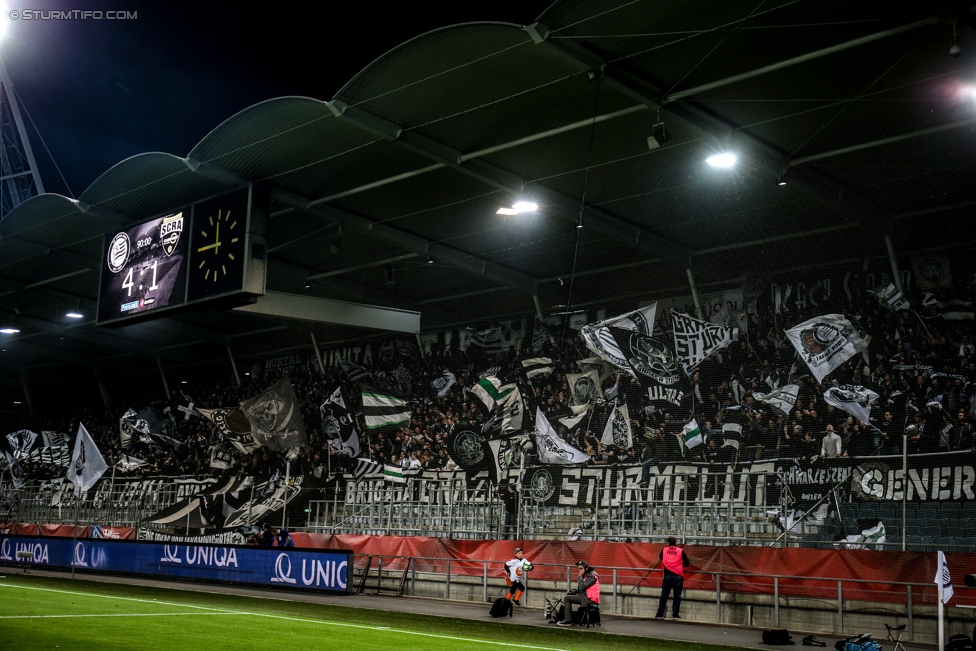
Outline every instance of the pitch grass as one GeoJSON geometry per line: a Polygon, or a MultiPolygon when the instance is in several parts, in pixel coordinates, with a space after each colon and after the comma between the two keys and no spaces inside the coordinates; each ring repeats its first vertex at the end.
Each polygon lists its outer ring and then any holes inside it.
{"type": "Polygon", "coordinates": [[[490,621],[478,621],[241,596],[39,577],[8,577],[0,581],[0,649],[23,651],[58,649],[66,651],[113,650],[205,651],[277,649],[296,651],[331,649],[350,651],[421,649],[428,651],[467,651],[477,649],[596,651],[727,651],[735,648],[631,637],[554,627],[514,626],[490,621]]]}

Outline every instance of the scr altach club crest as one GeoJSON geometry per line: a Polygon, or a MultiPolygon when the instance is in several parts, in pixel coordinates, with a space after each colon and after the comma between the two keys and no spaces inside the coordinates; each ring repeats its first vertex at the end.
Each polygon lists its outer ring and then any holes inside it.
{"type": "Polygon", "coordinates": [[[183,215],[182,212],[174,215],[162,218],[160,226],[160,240],[162,249],[167,256],[171,256],[175,251],[183,230],[183,215]]]}

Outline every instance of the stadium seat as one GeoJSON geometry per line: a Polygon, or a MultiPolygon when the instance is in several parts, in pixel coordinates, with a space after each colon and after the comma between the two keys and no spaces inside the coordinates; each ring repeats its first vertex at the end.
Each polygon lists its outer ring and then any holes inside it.
{"type": "Polygon", "coordinates": [[[893,502],[883,502],[878,507],[878,517],[886,523],[890,520],[897,518],[900,523],[901,517],[901,505],[893,502]]]}
{"type": "Polygon", "coordinates": [[[878,514],[878,506],[876,502],[864,502],[859,505],[858,512],[858,519],[872,519],[880,517],[878,514]]]}
{"type": "Polygon", "coordinates": [[[965,529],[959,525],[948,525],[943,527],[943,535],[951,537],[960,538],[964,538],[966,535],[965,529]]]}
{"type": "Polygon", "coordinates": [[[943,520],[951,522],[960,518],[961,510],[961,504],[958,502],[942,502],[939,508],[940,516],[943,520]]]}

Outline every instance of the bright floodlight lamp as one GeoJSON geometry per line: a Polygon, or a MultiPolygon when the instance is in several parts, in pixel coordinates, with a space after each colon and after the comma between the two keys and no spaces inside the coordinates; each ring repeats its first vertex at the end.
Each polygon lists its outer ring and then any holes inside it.
{"type": "Polygon", "coordinates": [[[649,150],[654,150],[664,145],[670,138],[670,134],[667,132],[663,123],[659,123],[654,125],[651,135],[647,137],[647,142],[649,150]]]}
{"type": "Polygon", "coordinates": [[[5,328],[0,328],[0,334],[16,334],[20,332],[20,330],[16,328],[10,327],[3,327],[5,328]]]}
{"type": "Polygon", "coordinates": [[[511,216],[530,212],[534,212],[538,210],[538,204],[534,202],[524,201],[516,201],[510,208],[506,207],[499,208],[496,213],[500,215],[511,216]]]}
{"type": "Polygon", "coordinates": [[[732,152],[724,152],[722,153],[714,154],[706,159],[706,163],[713,167],[720,168],[731,168],[737,163],[737,157],[732,152]]]}
{"type": "Polygon", "coordinates": [[[80,313],[76,312],[70,312],[65,315],[67,318],[78,319],[83,318],[84,315],[80,313]]]}

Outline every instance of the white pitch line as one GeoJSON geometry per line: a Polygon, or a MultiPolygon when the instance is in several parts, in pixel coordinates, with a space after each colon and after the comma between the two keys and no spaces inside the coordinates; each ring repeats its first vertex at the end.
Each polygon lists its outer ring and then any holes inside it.
{"type": "Polygon", "coordinates": [[[395,628],[354,624],[320,620],[315,620],[263,613],[240,611],[231,611],[224,609],[207,607],[145,599],[121,597],[107,595],[24,586],[12,584],[0,584],[0,587],[40,591],[80,596],[95,597],[120,600],[200,609],[222,614],[249,616],[255,616],[320,625],[344,627],[380,631],[387,631],[409,635],[474,643],[524,649],[532,649],[538,651],[569,651],[561,648],[521,644],[420,632],[395,628]]]}
{"type": "Polygon", "coordinates": [[[203,613],[195,612],[191,613],[181,612],[175,613],[123,613],[101,614],[72,614],[38,615],[0,616],[0,620],[15,619],[37,619],[60,618],[86,618],[93,617],[97,618],[106,617],[141,617],[184,616],[210,616],[241,615],[246,613],[234,612],[211,612],[203,613]]]}

